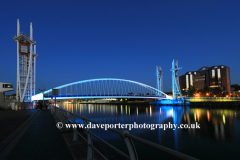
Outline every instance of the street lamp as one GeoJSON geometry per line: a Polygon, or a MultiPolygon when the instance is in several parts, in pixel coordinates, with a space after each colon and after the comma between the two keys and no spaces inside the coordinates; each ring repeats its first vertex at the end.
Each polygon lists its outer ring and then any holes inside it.
{"type": "Polygon", "coordinates": [[[43,95],[43,109],[44,107],[44,87],[43,85],[43,90],[39,89],[42,93],[43,95]]]}

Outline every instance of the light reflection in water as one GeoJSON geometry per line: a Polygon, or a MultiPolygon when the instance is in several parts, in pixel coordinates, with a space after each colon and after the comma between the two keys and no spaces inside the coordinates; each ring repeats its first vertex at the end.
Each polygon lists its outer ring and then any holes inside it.
{"type": "Polygon", "coordinates": [[[223,115],[223,122],[225,125],[225,115],[223,115]]]}
{"type": "Polygon", "coordinates": [[[207,118],[209,122],[210,120],[210,114],[208,109],[207,111],[207,118]]]}
{"type": "Polygon", "coordinates": [[[125,110],[127,116],[127,105],[125,105],[125,110]]]}
{"type": "Polygon", "coordinates": [[[121,107],[121,116],[123,113],[122,104],[121,107]]]}
{"type": "Polygon", "coordinates": [[[200,118],[200,117],[198,109],[197,110],[197,114],[196,112],[197,116],[197,119],[199,122],[200,118]]]}
{"type": "MultiPolygon", "coordinates": [[[[236,133],[234,133],[234,124],[238,122],[239,125],[239,119],[240,111],[231,110],[227,109],[210,109],[196,108],[170,107],[138,106],[125,105],[125,113],[122,105],[105,105],[99,104],[95,105],[85,104],[59,104],[61,108],[65,109],[72,112],[86,117],[93,120],[101,123],[114,124],[122,123],[125,124],[132,124],[135,122],[139,124],[168,124],[168,122],[172,123],[181,124],[195,124],[197,121],[200,125],[202,129],[179,129],[173,130],[169,129],[165,131],[162,129],[157,129],[153,131],[149,129],[133,129],[129,132],[135,135],[155,142],[160,144],[165,145],[173,144],[174,148],[172,149],[181,150],[181,145],[183,145],[185,140],[189,138],[201,139],[201,144],[208,140],[205,138],[210,138],[216,141],[223,141],[227,143],[230,140],[235,142],[235,138],[234,135],[239,135],[240,130],[236,133]],[[148,116],[148,107],[149,107],[149,114],[148,116]],[[166,138],[168,142],[165,140],[166,138]]],[[[112,139],[116,140],[120,137],[112,132],[106,132],[103,130],[92,129],[93,133],[94,132],[105,139],[111,140],[112,139]]],[[[190,139],[192,140],[187,143],[192,143],[192,147],[195,147],[195,149],[201,149],[200,146],[195,145],[194,139],[190,139]]]]}
{"type": "Polygon", "coordinates": [[[152,117],[152,109],[150,105],[150,117],[152,117]]]}

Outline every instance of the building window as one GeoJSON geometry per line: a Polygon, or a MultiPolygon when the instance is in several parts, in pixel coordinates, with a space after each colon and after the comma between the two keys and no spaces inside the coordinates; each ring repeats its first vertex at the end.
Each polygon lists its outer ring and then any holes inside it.
{"type": "Polygon", "coordinates": [[[14,87],[10,84],[3,84],[3,88],[12,88],[14,87]]]}
{"type": "Polygon", "coordinates": [[[215,78],[215,70],[212,70],[212,78],[215,78]]]}
{"type": "Polygon", "coordinates": [[[191,73],[190,78],[190,85],[193,86],[193,78],[191,73]]]}
{"type": "Polygon", "coordinates": [[[219,80],[221,77],[220,69],[217,69],[218,77],[219,80]]]}

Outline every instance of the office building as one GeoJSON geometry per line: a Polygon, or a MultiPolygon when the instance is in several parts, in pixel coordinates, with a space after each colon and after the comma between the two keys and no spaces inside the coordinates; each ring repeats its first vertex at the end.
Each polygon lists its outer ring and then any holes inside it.
{"type": "Polygon", "coordinates": [[[207,67],[205,66],[196,71],[186,72],[185,75],[180,76],[179,79],[180,88],[182,92],[186,94],[188,89],[189,89],[190,85],[195,87],[197,91],[198,90],[203,90],[205,85],[208,85],[211,91],[214,92],[227,92],[228,96],[230,93],[230,68],[226,66],[222,65],[218,65],[218,66],[207,67]]]}

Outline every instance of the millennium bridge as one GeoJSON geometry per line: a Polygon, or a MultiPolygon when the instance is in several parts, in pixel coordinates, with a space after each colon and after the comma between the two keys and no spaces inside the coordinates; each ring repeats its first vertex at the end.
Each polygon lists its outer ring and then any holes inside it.
{"type": "MultiPolygon", "coordinates": [[[[87,98],[85,99],[94,98],[134,98],[157,99],[172,99],[167,94],[155,88],[145,84],[138,82],[130,80],[123,79],[109,78],[103,78],[99,79],[93,79],[80,81],[67,84],[57,87],[53,88],[58,90],[59,95],[55,98],[58,100],[87,98]]],[[[51,99],[52,95],[52,89],[49,89],[33,96],[32,95],[32,100],[42,100],[44,94],[44,99],[48,100],[51,99]]]]}

